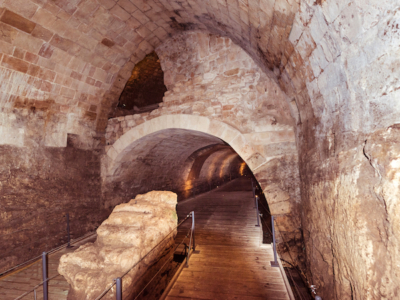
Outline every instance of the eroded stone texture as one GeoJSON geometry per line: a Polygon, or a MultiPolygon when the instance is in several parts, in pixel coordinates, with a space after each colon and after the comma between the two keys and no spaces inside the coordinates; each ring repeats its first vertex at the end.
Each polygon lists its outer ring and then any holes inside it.
{"type": "MultiPolygon", "coordinates": [[[[175,193],[164,191],[153,191],[143,195],[139,195],[129,202],[116,206],[110,216],[101,225],[97,230],[97,240],[93,243],[89,243],[79,247],[75,252],[63,255],[60,260],[58,270],[67,280],[70,285],[68,299],[93,299],[100,295],[107,285],[112,283],[114,279],[129,271],[123,278],[123,291],[124,299],[130,299],[136,291],[141,289],[140,282],[141,278],[146,272],[148,268],[157,262],[164,251],[174,245],[174,238],[176,234],[177,218],[175,207],[177,203],[177,197],[175,193]],[[138,266],[128,271],[143,258],[138,266]],[[157,244],[157,248],[148,254],[157,244]],[[172,234],[165,238],[170,233],[172,234]]],[[[115,299],[115,292],[106,294],[105,299],[115,299]]]]}
{"type": "MultiPolygon", "coordinates": [[[[279,82],[278,96],[269,93],[269,98],[284,97],[296,122],[295,134],[280,133],[277,136],[257,134],[275,121],[265,114],[265,106],[245,117],[253,102],[261,104],[252,96],[250,85],[259,86],[254,76],[249,78],[248,86],[239,86],[250,100],[213,106],[196,95],[197,92],[206,94],[214,79],[225,85],[230,77],[236,80],[235,84],[241,85],[235,67],[223,70],[223,73],[213,74],[217,68],[220,73],[220,62],[213,63],[213,57],[220,59],[220,54],[228,49],[217,40],[197,32],[188,35],[198,35],[198,40],[190,41],[197,45],[198,59],[205,64],[201,65],[187,53],[185,43],[177,38],[177,45],[183,46],[175,52],[183,55],[171,59],[172,64],[163,66],[167,72],[165,85],[172,86],[164,106],[156,113],[165,109],[168,113],[198,114],[230,123],[252,141],[252,146],[260,154],[254,158],[258,165],[268,162],[271,157],[290,154],[297,144],[302,204],[305,208],[301,219],[305,235],[312,237],[312,243],[306,245],[312,275],[309,275],[310,283],[319,283],[319,291],[325,299],[371,299],[396,297],[395,280],[371,275],[385,273],[378,264],[370,264],[367,262],[370,257],[392,256],[389,243],[360,261],[370,244],[364,237],[353,252],[344,243],[336,241],[328,234],[327,220],[335,218],[331,203],[340,211],[347,211],[347,200],[372,189],[371,181],[366,181],[355,188],[347,182],[358,182],[358,178],[371,178],[368,170],[349,158],[363,148],[365,140],[399,122],[399,3],[390,0],[243,0],[238,1],[194,0],[111,1],[111,0],[58,1],[0,0],[0,96],[2,144],[30,147],[31,133],[37,131],[35,124],[29,122],[21,124],[18,117],[19,110],[29,111],[40,107],[52,113],[44,117],[39,136],[47,141],[43,145],[65,147],[67,133],[82,135],[81,143],[91,145],[94,129],[101,131],[107,127],[110,108],[115,105],[135,64],[156,48],[171,46],[173,34],[194,29],[221,35],[243,48],[263,72],[261,86],[266,82],[279,82]],[[180,86],[173,86],[172,79],[186,88],[192,88],[195,74],[206,75],[200,85],[206,84],[206,92],[199,86],[190,94],[198,100],[180,99],[180,86]],[[181,63],[186,62],[208,71],[202,73],[200,70],[181,63]],[[361,266],[368,266],[368,272],[353,271],[361,266]],[[253,117],[261,126],[252,126],[253,117]]],[[[122,119],[110,122],[105,138],[111,145],[131,128],[156,116],[151,114],[140,114],[137,119],[122,119]]],[[[357,238],[356,224],[350,230],[336,225],[335,233],[339,237],[357,238]]],[[[377,220],[386,220],[385,210],[377,217],[377,220]]],[[[284,193],[287,184],[278,184],[284,193]]],[[[247,73],[245,68],[238,70],[238,74],[247,73]]],[[[276,185],[278,180],[271,178],[268,181],[276,185]]],[[[397,180],[388,178],[388,186],[397,180]]],[[[220,97],[220,90],[211,97],[220,97]]],[[[167,51],[167,58],[174,51],[167,51]]],[[[361,205],[354,206],[356,212],[361,205]]]]}
{"type": "Polygon", "coordinates": [[[398,238],[398,222],[399,158],[400,150],[398,141],[400,134],[398,126],[393,126],[367,136],[364,143],[349,150],[340,152],[335,158],[328,159],[324,165],[309,164],[307,171],[303,175],[309,185],[303,191],[308,200],[304,202],[304,221],[308,256],[314,281],[319,284],[328,297],[329,291],[334,291],[334,299],[395,299],[399,297],[398,238]],[[318,271],[324,269],[330,271],[325,273],[318,271]],[[327,174],[326,169],[331,170],[327,174]]]}
{"type": "Polygon", "coordinates": [[[253,172],[263,190],[265,196],[267,200],[270,212],[275,217],[276,235],[280,255],[283,259],[296,265],[300,264],[301,269],[306,269],[304,264],[305,258],[303,248],[301,226],[301,212],[300,181],[298,169],[298,161],[296,152],[289,154],[269,157],[269,161],[253,172]]]}
{"type": "Polygon", "coordinates": [[[38,147],[29,149],[3,145],[0,148],[0,209],[1,213],[0,224],[0,271],[3,271],[53,248],[67,242],[66,221],[65,214],[69,213],[72,238],[77,238],[95,229],[102,222],[109,212],[101,209],[100,203],[101,191],[100,164],[100,154],[92,150],[83,150],[72,147],[62,148],[52,148],[38,147]]]}
{"type": "MultiPolygon", "coordinates": [[[[374,171],[367,159],[370,144],[374,149],[381,147],[388,150],[380,163],[386,169],[397,152],[396,148],[398,143],[384,132],[392,125],[399,122],[398,97],[398,72],[392,66],[398,65],[399,57],[395,53],[400,41],[395,35],[398,12],[391,1],[366,1],[323,1],[319,4],[302,2],[290,36],[297,58],[286,66],[287,73],[298,72],[297,66],[303,65],[305,89],[301,94],[297,88],[296,102],[300,112],[301,125],[297,127],[303,212],[302,224],[306,241],[306,250],[311,273],[308,279],[319,285],[319,293],[326,299],[384,299],[398,298],[399,283],[397,278],[398,266],[392,261],[393,253],[391,242],[398,239],[392,228],[396,222],[389,218],[385,206],[386,199],[379,192],[383,185],[397,185],[395,178],[386,177],[382,172],[382,183],[374,176],[374,171]]],[[[292,93],[294,89],[286,88],[287,93],[292,93]]]]}

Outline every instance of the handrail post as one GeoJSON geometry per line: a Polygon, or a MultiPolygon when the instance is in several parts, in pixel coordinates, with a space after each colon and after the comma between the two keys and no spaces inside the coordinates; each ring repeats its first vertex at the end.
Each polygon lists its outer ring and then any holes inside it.
{"type": "Polygon", "coordinates": [[[67,248],[71,248],[74,247],[70,245],[70,226],[69,213],[66,214],[67,222],[67,227],[68,243],[67,248]]]}
{"type": "Polygon", "coordinates": [[[258,197],[256,194],[255,198],[256,208],[256,212],[257,224],[254,226],[259,227],[260,227],[260,221],[259,217],[260,218],[258,206],[258,197]]]}
{"type": "Polygon", "coordinates": [[[275,237],[274,220],[274,216],[271,215],[272,232],[273,236],[273,247],[274,257],[274,261],[271,261],[271,267],[279,267],[279,262],[278,264],[277,258],[276,241],[275,237]]]}
{"type": "Polygon", "coordinates": [[[44,252],[42,254],[42,268],[43,286],[43,300],[48,300],[48,288],[47,265],[47,254],[48,253],[44,252]]]}
{"type": "MultiPolygon", "coordinates": [[[[253,196],[253,197],[256,202],[255,195],[255,190],[253,182],[253,179],[251,179],[252,188],[253,196]]],[[[253,207],[256,208],[256,207],[257,206],[253,207]]]]}
{"type": "Polygon", "coordinates": [[[116,280],[116,300],[122,300],[122,281],[120,277],[119,276],[116,280]]]}
{"type": "Polygon", "coordinates": [[[192,228],[193,244],[193,251],[195,251],[195,216],[194,211],[191,212],[192,220],[192,228]]]}
{"type": "Polygon", "coordinates": [[[185,243],[186,261],[186,265],[187,269],[189,266],[189,262],[190,248],[190,243],[188,247],[185,243]],[[189,250],[186,251],[186,249],[187,249],[189,250]]]}

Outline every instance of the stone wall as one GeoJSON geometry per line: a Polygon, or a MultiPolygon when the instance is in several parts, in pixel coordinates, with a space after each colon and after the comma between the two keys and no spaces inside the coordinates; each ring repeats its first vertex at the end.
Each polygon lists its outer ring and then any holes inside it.
{"type": "MultiPolygon", "coordinates": [[[[261,1],[173,0],[130,1],[96,0],[53,1],[39,0],[0,0],[0,56],[0,122],[1,144],[29,147],[35,145],[65,147],[68,133],[76,134],[77,143],[87,148],[93,147],[95,132],[105,130],[110,109],[116,103],[135,64],[156,48],[164,63],[165,82],[169,90],[161,109],[116,121],[121,124],[107,131],[106,139],[111,147],[106,149],[108,158],[117,158],[124,137],[135,127],[145,131],[145,124],[158,116],[175,115],[200,115],[210,120],[210,126],[224,122],[239,132],[232,141],[233,149],[248,150],[254,155],[249,163],[266,193],[279,200],[278,211],[290,207],[299,207],[298,188],[281,178],[269,178],[267,174],[278,166],[293,170],[291,178],[301,178],[301,217],[304,234],[309,239],[306,248],[310,268],[309,281],[318,285],[320,293],[327,299],[356,299],[391,298],[398,285],[395,280],[380,275],[393,272],[370,262],[384,253],[388,257],[395,257],[390,244],[397,240],[397,232],[388,230],[388,242],[382,243],[371,234],[378,227],[369,223],[369,213],[360,208],[363,199],[375,199],[377,194],[371,181],[360,183],[356,188],[346,183],[371,176],[366,164],[370,161],[367,149],[364,163],[358,161],[366,140],[388,149],[397,143],[394,139],[381,140],[386,129],[400,121],[398,67],[399,63],[398,46],[399,11],[397,1],[321,0],[265,0],[261,1]],[[354,222],[347,222],[349,229],[331,225],[344,223],[339,214],[358,211],[354,222]],[[195,29],[222,35],[223,39],[198,32],[188,32],[171,38],[172,34],[195,29]],[[350,239],[361,244],[345,256],[348,247],[342,242],[350,239]],[[299,176],[296,172],[295,145],[298,152],[299,176]],[[357,233],[363,231],[365,238],[357,240],[357,233]],[[228,92],[217,88],[214,83],[225,87],[228,92]],[[234,97],[228,97],[231,90],[237,91],[234,97]],[[365,249],[374,250],[364,257],[365,249]],[[360,264],[367,269],[358,271],[360,264]],[[230,54],[237,56],[230,61],[230,54]]],[[[395,228],[395,221],[378,208],[376,219],[387,220],[386,228],[395,228]]],[[[395,203],[399,200],[392,196],[378,196],[379,201],[395,203]]],[[[380,165],[392,167],[395,175],[398,168],[395,162],[385,162],[380,165]]],[[[397,183],[394,176],[387,176],[387,186],[397,183]]],[[[37,150],[19,149],[29,155],[37,150]]],[[[293,229],[298,226],[298,218],[294,217],[293,229]]],[[[216,136],[223,134],[213,127],[216,136]]]]}
{"type": "Polygon", "coordinates": [[[0,249],[0,272],[5,270],[53,248],[67,242],[66,221],[65,213],[69,213],[72,238],[77,238],[95,229],[108,214],[100,209],[101,184],[100,175],[100,155],[94,150],[82,150],[71,147],[61,148],[50,148],[40,147],[27,149],[3,144],[0,148],[0,208],[1,212],[0,225],[1,238],[0,249]]]}
{"type": "Polygon", "coordinates": [[[242,45],[264,67],[263,59],[271,70],[280,60],[294,17],[299,5],[295,0],[275,5],[275,1],[264,3],[259,7],[255,0],[233,5],[220,1],[195,1],[157,0],[145,1],[81,0],[68,1],[64,0],[51,1],[43,0],[1,0],[0,5],[0,25],[4,34],[0,37],[0,74],[2,79],[0,107],[7,113],[14,107],[23,105],[28,107],[49,106],[59,115],[68,117],[68,127],[58,132],[59,139],[50,146],[64,146],[66,133],[83,134],[89,138],[92,133],[80,133],[80,119],[91,129],[104,130],[107,124],[107,117],[110,112],[110,107],[116,104],[135,64],[161,44],[174,33],[189,29],[207,30],[220,34],[226,34],[237,43],[242,45]],[[266,47],[269,38],[277,40],[277,44],[270,48],[266,47]]]}
{"type": "MultiPolygon", "coordinates": [[[[106,131],[106,154],[118,165],[124,165],[126,152],[133,148],[127,140],[135,140],[144,135],[144,131],[153,126],[159,128],[189,128],[189,122],[200,131],[219,137],[232,146],[248,165],[256,177],[265,193],[268,202],[274,205],[273,212],[277,217],[277,222],[287,242],[295,246],[285,250],[293,252],[292,256],[296,258],[293,263],[297,264],[297,256],[302,255],[302,247],[295,241],[301,239],[300,224],[300,191],[298,165],[294,128],[298,112],[274,80],[270,79],[245,51],[229,39],[201,32],[187,32],[173,36],[156,49],[164,74],[164,80],[168,90],[159,108],[151,112],[110,119],[106,131]],[[190,116],[201,116],[204,123],[217,120],[223,124],[208,127],[190,116]],[[227,125],[237,131],[228,134],[223,131],[227,125]],[[241,139],[232,140],[240,132],[241,139]],[[168,116],[169,119],[162,119],[161,116],[168,116]],[[186,116],[185,121],[179,121],[186,116]]],[[[176,149],[182,147],[178,143],[167,150],[176,160],[180,161],[179,155],[175,155],[176,149]]],[[[185,190],[194,182],[183,181],[185,190]]],[[[212,166],[204,168],[204,172],[209,172],[212,166]]],[[[171,190],[176,191],[176,187],[168,186],[171,190]]],[[[112,174],[105,172],[103,178],[112,174]]],[[[197,186],[201,186],[202,182],[197,182],[197,186]]],[[[220,165],[221,161],[215,164],[220,165]]]]}
{"type": "Polygon", "coordinates": [[[394,229],[397,222],[391,215],[389,202],[395,207],[399,199],[390,193],[384,194],[384,187],[396,185],[396,175],[399,171],[396,165],[397,146],[393,136],[397,136],[397,130],[389,128],[400,121],[398,72],[393,67],[399,63],[398,48],[400,41],[397,34],[399,13],[391,1],[336,1],[323,1],[312,4],[304,0],[296,17],[289,39],[293,44],[297,59],[286,65],[286,73],[298,72],[300,66],[304,71],[303,92],[284,83],[287,95],[294,94],[300,111],[301,124],[297,127],[302,200],[302,224],[306,242],[307,259],[312,275],[308,278],[318,286],[321,297],[329,299],[397,299],[399,283],[397,262],[392,260],[394,248],[398,238],[394,229]],[[369,153],[371,149],[386,149],[385,152],[369,153]]]}

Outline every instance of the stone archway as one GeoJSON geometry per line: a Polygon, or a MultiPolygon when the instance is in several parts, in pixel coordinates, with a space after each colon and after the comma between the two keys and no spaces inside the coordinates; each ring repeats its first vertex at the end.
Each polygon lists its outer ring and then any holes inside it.
{"type": "MultiPolygon", "coordinates": [[[[134,168],[131,164],[136,163],[138,156],[132,154],[139,145],[148,148],[146,144],[153,136],[169,130],[181,130],[199,134],[203,133],[213,139],[219,139],[230,145],[242,159],[246,162],[265,194],[271,213],[276,216],[277,227],[285,235],[286,239],[295,242],[299,237],[299,193],[299,174],[297,170],[297,154],[293,152],[267,157],[257,151],[260,147],[248,140],[248,135],[223,122],[203,116],[184,114],[164,115],[145,120],[140,124],[129,127],[129,116],[117,118],[113,121],[119,122],[108,126],[117,126],[120,130],[124,122],[124,134],[118,135],[117,140],[109,140],[110,144],[106,147],[106,154],[103,160],[102,172],[104,195],[112,192],[113,198],[108,201],[106,206],[121,202],[127,196],[116,197],[116,191],[123,190],[128,183],[137,179],[124,177],[125,168],[134,168]],[[119,187],[117,182],[122,182],[119,187]]],[[[136,177],[145,177],[149,175],[136,172],[136,177]]],[[[271,147],[269,151],[271,156],[275,150],[271,147]]],[[[156,188],[160,188],[164,184],[160,184],[156,188]]],[[[296,257],[298,251],[296,247],[295,253],[296,257]]],[[[104,200],[109,198],[105,195],[104,200]]],[[[170,178],[174,174],[169,174],[170,178]]],[[[145,184],[150,185],[147,181],[145,184]]]]}
{"type": "Polygon", "coordinates": [[[252,145],[248,142],[243,134],[239,131],[223,122],[216,120],[210,120],[209,118],[195,115],[176,114],[174,115],[165,115],[154,118],[132,128],[124,134],[110,147],[106,150],[107,162],[107,171],[105,176],[112,174],[115,170],[119,162],[129,146],[134,142],[141,138],[153,133],[161,130],[174,128],[179,129],[184,129],[203,132],[216,137],[224,141],[234,149],[248,165],[252,171],[256,169],[263,164],[266,160],[262,155],[256,152],[252,145]]]}

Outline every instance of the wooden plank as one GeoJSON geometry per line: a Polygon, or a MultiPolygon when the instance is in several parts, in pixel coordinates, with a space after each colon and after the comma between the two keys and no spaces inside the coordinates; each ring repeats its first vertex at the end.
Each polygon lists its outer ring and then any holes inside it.
{"type": "MultiPolygon", "coordinates": [[[[32,290],[33,287],[42,282],[42,273],[40,260],[28,266],[18,270],[14,273],[8,274],[0,278],[0,300],[12,300],[26,292],[32,290]]],[[[66,300],[69,288],[69,284],[61,275],[49,281],[49,299],[66,300]]],[[[90,238],[86,238],[78,242],[74,248],[65,248],[48,255],[48,278],[58,274],[57,268],[58,268],[59,261],[62,255],[66,253],[72,252],[77,249],[79,245],[86,243],[94,237],[90,238]]],[[[39,300],[43,299],[43,288],[41,286],[37,288],[37,299],[39,300]]],[[[33,299],[33,292],[24,297],[23,299],[33,299]]]]}
{"type": "MultiPolygon", "coordinates": [[[[184,299],[238,299],[242,300],[269,299],[285,300],[289,298],[285,284],[279,269],[270,267],[270,262],[273,258],[272,248],[268,246],[260,248],[261,228],[255,227],[256,217],[250,181],[241,180],[234,183],[235,192],[228,192],[230,184],[226,185],[217,192],[199,196],[194,199],[178,205],[178,216],[185,216],[187,211],[194,210],[196,218],[196,245],[200,253],[192,256],[189,268],[183,270],[169,294],[167,298],[171,300],[184,299]],[[241,186],[246,184],[247,191],[237,191],[241,186]]],[[[183,233],[178,233],[177,238],[183,238],[183,233]]]]}

